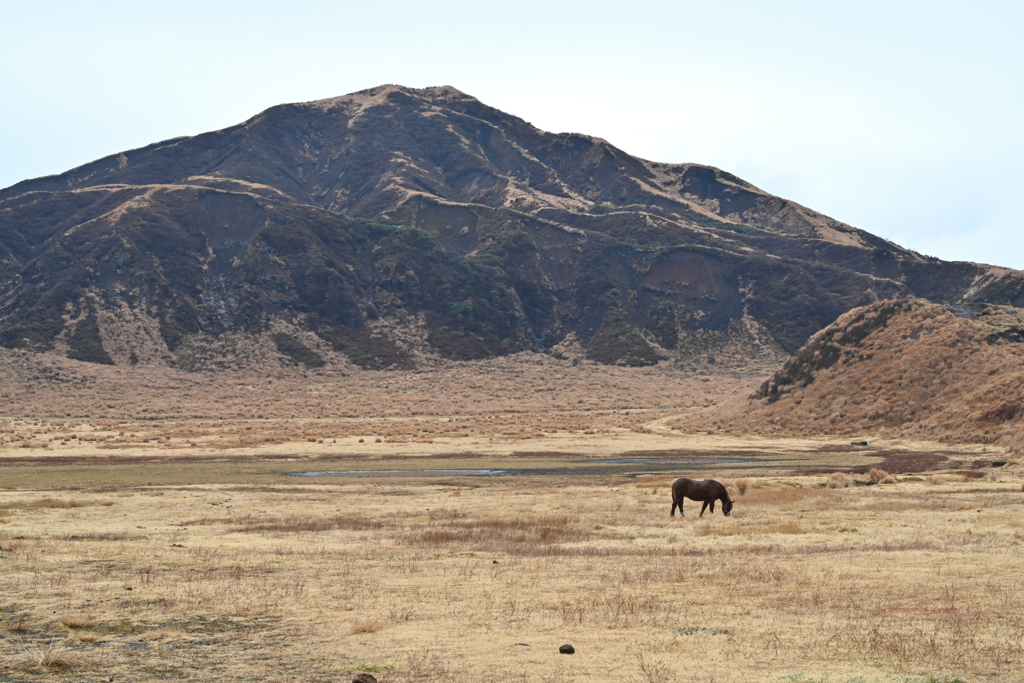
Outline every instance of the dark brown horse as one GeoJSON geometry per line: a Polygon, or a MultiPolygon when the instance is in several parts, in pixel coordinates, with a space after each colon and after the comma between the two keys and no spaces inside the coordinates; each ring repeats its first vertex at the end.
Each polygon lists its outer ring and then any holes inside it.
{"type": "Polygon", "coordinates": [[[696,501],[704,501],[700,514],[701,518],[709,506],[713,515],[715,502],[719,499],[722,503],[722,511],[727,516],[731,516],[733,502],[729,497],[727,490],[722,484],[714,480],[697,481],[686,478],[681,478],[672,483],[672,507],[670,516],[674,516],[677,505],[682,516],[686,517],[683,507],[684,497],[696,501]]]}

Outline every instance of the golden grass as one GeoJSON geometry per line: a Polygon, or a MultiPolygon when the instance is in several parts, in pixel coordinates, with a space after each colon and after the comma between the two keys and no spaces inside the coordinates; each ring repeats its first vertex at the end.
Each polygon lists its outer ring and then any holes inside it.
{"type": "Polygon", "coordinates": [[[794,534],[805,533],[804,527],[794,521],[787,521],[770,524],[754,524],[727,526],[703,527],[696,532],[702,536],[745,536],[761,534],[794,534]]]}
{"type": "Polygon", "coordinates": [[[186,372],[161,365],[107,366],[72,361],[55,353],[23,354],[0,348],[0,398],[12,423],[0,424],[0,446],[8,450],[44,450],[55,454],[91,451],[113,453],[126,448],[155,454],[194,447],[213,449],[268,446],[283,440],[326,447],[350,436],[353,443],[378,443],[394,439],[423,441],[458,434],[495,433],[526,441],[550,432],[599,433],[611,428],[633,430],[656,418],[718,402],[733,394],[750,393],[771,366],[755,365],[715,378],[696,375],[666,362],[655,368],[622,368],[585,361],[577,364],[545,354],[521,353],[506,357],[461,363],[429,362],[414,371],[364,371],[340,360],[313,372],[279,365],[264,358],[201,372],[186,372]],[[596,426],[586,414],[595,411],[615,412],[596,426]],[[218,434],[221,420],[237,422],[231,434],[218,434]],[[33,429],[42,418],[49,430],[33,429]]]}
{"type": "Polygon", "coordinates": [[[374,633],[383,629],[385,625],[380,621],[375,619],[359,620],[351,626],[350,633],[353,634],[357,634],[374,633]]]}
{"type": "Polygon", "coordinates": [[[1024,582],[1018,570],[1024,537],[1018,513],[1021,495],[1011,468],[997,480],[950,481],[937,488],[923,482],[829,489],[827,476],[745,476],[747,493],[737,500],[733,517],[669,518],[671,475],[588,483],[570,474],[539,480],[332,480],[293,485],[180,485],[53,495],[28,490],[2,493],[9,515],[0,532],[0,612],[9,636],[0,640],[0,673],[98,669],[120,681],[189,676],[205,680],[349,680],[356,671],[372,672],[380,681],[706,680],[861,680],[871,683],[949,676],[978,682],[1011,680],[1024,666],[1024,582]],[[71,499],[77,494],[90,504],[75,509],[34,505],[35,501],[71,499]],[[569,641],[578,654],[561,657],[556,648],[569,641]]]}
{"type": "Polygon", "coordinates": [[[85,616],[79,615],[64,615],[59,618],[59,622],[70,629],[79,629],[91,627],[95,625],[95,620],[85,616]]]}
{"type": "Polygon", "coordinates": [[[101,663],[96,657],[69,649],[62,645],[54,643],[49,643],[44,645],[29,646],[24,650],[8,657],[4,661],[4,666],[14,670],[36,673],[47,673],[71,670],[94,669],[101,667],[101,663]]]}
{"type": "Polygon", "coordinates": [[[830,476],[827,486],[832,489],[843,488],[850,487],[853,483],[850,477],[841,472],[835,472],[830,476]]]}
{"type": "Polygon", "coordinates": [[[39,499],[27,500],[16,503],[8,503],[0,502],[0,510],[7,511],[17,509],[25,510],[49,508],[76,508],[88,505],[90,503],[79,501],[46,497],[39,499]]]}
{"type": "MultiPolygon", "coordinates": [[[[228,370],[215,374],[97,367],[0,351],[0,383],[11,411],[0,423],[0,678],[74,676],[97,669],[117,680],[350,680],[359,671],[384,681],[668,681],[862,680],[868,683],[958,676],[974,682],[1011,680],[1023,667],[1024,602],[1019,567],[1024,535],[1019,519],[1018,463],[995,449],[944,449],[949,470],[908,476],[871,450],[828,450],[820,439],[764,441],[744,436],[682,435],[671,428],[676,416],[749,394],[762,378],[692,376],[675,369],[579,367],[534,354],[392,374],[327,367],[323,372],[228,370]],[[553,467],[561,474],[487,479],[296,479],[282,474],[297,470],[553,467]],[[736,500],[734,516],[668,517],[670,481],[689,474],[727,482],[736,500]],[[644,457],[708,458],[710,464],[672,474],[594,475],[591,460],[639,453],[644,457]],[[844,488],[828,489],[829,477],[758,469],[782,463],[793,468],[857,467],[844,488]],[[982,456],[1012,462],[999,476],[969,481],[953,471],[982,456]],[[80,391],[34,379],[55,370],[87,380],[80,391]],[[895,472],[900,482],[889,486],[862,486],[871,467],[895,472]],[[714,454],[741,457],[745,463],[715,471],[714,454]],[[571,658],[557,653],[566,641],[578,648],[571,658]],[[59,655],[50,664],[36,656],[47,648],[59,655]]],[[[889,443],[890,455],[914,455],[914,444],[889,443]]],[[[921,452],[923,462],[937,457],[934,443],[921,452]]]]}

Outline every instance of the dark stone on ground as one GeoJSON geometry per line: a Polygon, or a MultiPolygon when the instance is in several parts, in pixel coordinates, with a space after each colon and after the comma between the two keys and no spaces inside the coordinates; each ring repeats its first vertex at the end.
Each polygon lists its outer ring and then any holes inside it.
{"type": "Polygon", "coordinates": [[[568,655],[574,654],[575,648],[570,644],[565,644],[559,647],[559,652],[562,654],[570,654],[568,655]]]}

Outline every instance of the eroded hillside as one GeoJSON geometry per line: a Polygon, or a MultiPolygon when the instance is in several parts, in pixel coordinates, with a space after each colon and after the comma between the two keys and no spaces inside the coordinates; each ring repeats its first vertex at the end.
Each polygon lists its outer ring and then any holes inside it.
{"type": "MultiPolygon", "coordinates": [[[[342,97],[274,107],[235,127],[116,154],[60,175],[25,181],[0,192],[0,345],[66,354],[70,358],[105,364],[160,363],[187,368],[189,346],[230,332],[264,336],[281,324],[308,333],[365,368],[410,367],[417,356],[402,339],[418,334],[427,353],[456,361],[551,349],[567,339],[578,340],[588,357],[608,364],[649,365],[674,355],[714,359],[719,348],[748,348],[752,358],[798,350],[808,337],[846,311],[880,299],[916,296],[943,303],[987,302],[1024,304],[1024,274],[1011,270],[928,258],[768,193],[724,171],[702,165],[649,163],[586,134],[550,134],[449,87],[418,89],[384,86],[342,97]]],[[[277,344],[286,356],[318,363],[315,350],[293,337],[277,344]]]]}
{"type": "MultiPolygon", "coordinates": [[[[708,420],[716,430],[769,434],[833,434],[863,437],[902,435],[930,440],[997,444],[1020,453],[1024,435],[1024,310],[1005,306],[944,306],[919,300],[884,301],[849,312],[817,334],[751,397],[735,401],[708,420]]],[[[690,420],[676,423],[680,426],[696,424],[690,420]]]]}

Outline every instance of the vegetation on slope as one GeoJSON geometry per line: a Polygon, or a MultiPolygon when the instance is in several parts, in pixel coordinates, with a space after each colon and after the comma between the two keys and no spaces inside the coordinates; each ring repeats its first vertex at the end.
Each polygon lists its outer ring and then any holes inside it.
{"type": "Polygon", "coordinates": [[[899,435],[947,441],[1001,444],[1013,451],[1022,451],[1024,432],[1024,310],[1003,306],[944,306],[919,300],[883,301],[845,314],[837,322],[818,333],[744,404],[731,406],[716,414],[719,427],[728,431],[785,434],[899,435]]]}
{"type": "Polygon", "coordinates": [[[924,257],[754,187],[729,173],[706,166],[648,163],[587,135],[547,133],[448,87],[422,89],[383,86],[333,100],[275,107],[236,127],[113,155],[60,175],[27,181],[0,191],[0,346],[46,350],[66,338],[75,357],[102,362],[134,356],[102,348],[106,313],[128,311],[140,326],[154,320],[167,351],[178,354],[189,339],[237,332],[263,334],[277,318],[314,332],[363,367],[408,367],[409,351],[383,331],[366,327],[382,317],[425,325],[427,341],[442,358],[467,360],[552,347],[573,333],[601,363],[646,365],[657,361],[647,339],[669,350],[694,333],[730,334],[741,320],[752,319],[788,352],[795,352],[816,332],[850,309],[879,299],[919,296],[946,303],[980,301],[1024,305],[1024,274],[970,263],[946,263],[924,257]],[[84,319],[79,333],[68,321],[84,319]]]}

